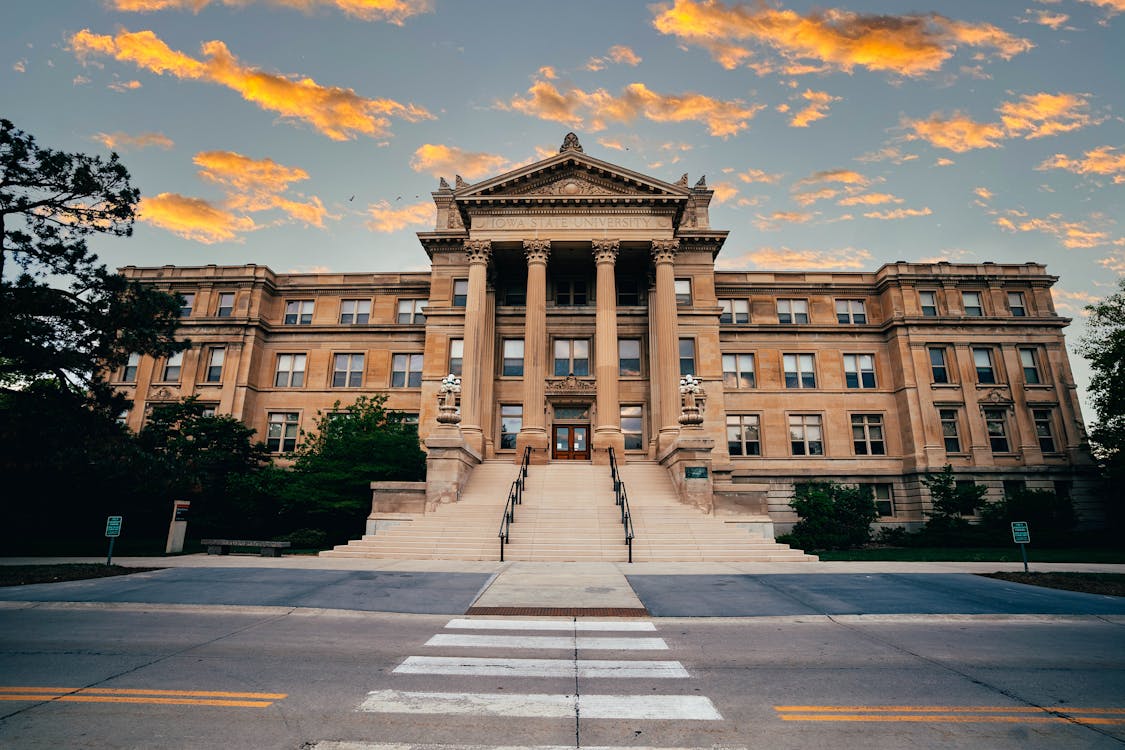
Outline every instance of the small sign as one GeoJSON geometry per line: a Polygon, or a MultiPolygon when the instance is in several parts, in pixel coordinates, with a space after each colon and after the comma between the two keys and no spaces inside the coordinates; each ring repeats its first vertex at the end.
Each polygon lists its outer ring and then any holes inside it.
{"type": "Polygon", "coordinates": [[[105,534],[106,537],[120,537],[121,531],[123,516],[109,516],[107,519],[105,534]]]}
{"type": "Polygon", "coordinates": [[[173,521],[187,521],[187,519],[190,507],[190,501],[178,501],[174,503],[174,514],[173,521]]]}
{"type": "Polygon", "coordinates": [[[704,479],[708,478],[708,471],[707,467],[685,467],[685,479],[704,479]]]}
{"type": "Polygon", "coordinates": [[[1030,536],[1029,527],[1027,522],[1012,522],[1011,526],[1013,542],[1019,544],[1025,544],[1030,543],[1030,536]]]}

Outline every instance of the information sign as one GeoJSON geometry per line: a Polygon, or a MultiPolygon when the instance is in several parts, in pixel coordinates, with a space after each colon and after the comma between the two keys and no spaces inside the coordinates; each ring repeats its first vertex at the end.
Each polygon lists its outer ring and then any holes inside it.
{"type": "Polygon", "coordinates": [[[121,531],[123,516],[108,516],[105,531],[105,537],[120,537],[121,531]]]}
{"type": "Polygon", "coordinates": [[[1011,525],[1012,535],[1014,543],[1021,544],[1025,544],[1030,543],[1030,536],[1028,522],[1012,522],[1011,525]]]}
{"type": "Polygon", "coordinates": [[[706,479],[708,476],[708,469],[705,467],[685,467],[685,479],[706,479]]]}

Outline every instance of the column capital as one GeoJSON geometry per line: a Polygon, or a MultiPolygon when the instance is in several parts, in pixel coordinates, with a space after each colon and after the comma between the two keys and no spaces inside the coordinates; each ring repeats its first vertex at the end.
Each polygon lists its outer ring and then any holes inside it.
{"type": "Polygon", "coordinates": [[[536,263],[546,264],[550,255],[551,247],[551,241],[546,239],[526,239],[522,241],[526,259],[529,265],[536,263]]]}
{"type": "Polygon", "coordinates": [[[654,262],[658,264],[665,263],[673,263],[681,242],[677,239],[651,240],[651,254],[654,262]]]}
{"type": "Polygon", "coordinates": [[[600,264],[605,263],[614,264],[619,253],[620,241],[615,239],[614,240],[604,239],[596,240],[591,240],[593,254],[596,264],[600,264]]]}
{"type": "Polygon", "coordinates": [[[487,264],[491,256],[491,240],[486,239],[482,240],[466,240],[464,243],[464,251],[469,261],[470,265],[475,264],[487,264]]]}

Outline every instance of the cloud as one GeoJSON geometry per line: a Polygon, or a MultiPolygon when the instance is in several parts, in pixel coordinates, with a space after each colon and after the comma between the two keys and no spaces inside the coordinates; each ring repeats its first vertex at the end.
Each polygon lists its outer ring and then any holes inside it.
{"type": "Polygon", "coordinates": [[[167,150],[174,146],[174,142],[162,133],[152,132],[141,133],[134,136],[119,131],[112,133],[97,133],[90,138],[107,148],[113,150],[141,149],[154,146],[167,150]]]}
{"type": "MultiPolygon", "coordinates": [[[[433,0],[264,0],[267,4],[279,7],[291,8],[310,13],[321,7],[335,8],[350,16],[367,21],[384,21],[401,26],[408,17],[433,11],[433,0]]],[[[187,10],[197,13],[217,1],[227,6],[241,7],[249,4],[255,0],[110,0],[111,7],[117,11],[130,12],[151,12],[165,10],[187,10]]]]}
{"type": "Polygon", "coordinates": [[[953,262],[953,263],[969,261],[973,257],[974,253],[969,250],[961,248],[942,249],[937,255],[918,258],[913,262],[924,263],[953,262]]]}
{"type": "Polygon", "coordinates": [[[941,157],[936,160],[934,166],[942,167],[954,165],[955,161],[951,159],[945,157],[941,157]]]}
{"type": "Polygon", "coordinates": [[[973,192],[981,201],[990,201],[994,197],[994,193],[985,187],[976,187],[973,192]]]}
{"type": "Polygon", "coordinates": [[[503,156],[481,152],[470,152],[456,147],[426,143],[416,149],[410,163],[411,168],[417,172],[424,172],[437,177],[459,174],[470,180],[503,172],[511,167],[512,163],[503,156]]]}
{"type": "Polygon", "coordinates": [[[120,93],[138,89],[142,87],[141,81],[135,80],[130,80],[128,81],[115,81],[107,84],[107,87],[120,93]]]}
{"type": "Polygon", "coordinates": [[[606,56],[600,57],[591,57],[585,65],[585,69],[591,71],[598,71],[604,69],[609,63],[624,64],[634,67],[640,64],[642,58],[635,53],[630,47],[623,45],[614,45],[608,51],[606,56]]]}
{"type": "Polygon", "coordinates": [[[796,113],[791,119],[789,123],[791,127],[807,127],[811,123],[827,117],[827,110],[831,103],[842,99],[823,92],[807,90],[800,96],[809,102],[808,106],[796,113]]]}
{"type": "Polygon", "coordinates": [[[1058,213],[1053,213],[1041,218],[1030,217],[1024,212],[1012,209],[996,218],[993,222],[1008,232],[1039,232],[1054,237],[1065,247],[1071,249],[1087,249],[1114,243],[1109,233],[1083,221],[1067,221],[1058,213]]]}
{"type": "Polygon", "coordinates": [[[1119,252],[1114,252],[1109,255],[1098,260],[1098,263],[1109,270],[1119,274],[1125,274],[1125,253],[1119,252]]]}
{"type": "Polygon", "coordinates": [[[173,193],[161,193],[151,198],[142,198],[138,206],[138,220],[166,230],[185,238],[206,244],[240,240],[239,234],[252,231],[258,228],[250,217],[240,216],[213,205],[205,200],[183,196],[173,193]]]}
{"type": "Polygon", "coordinates": [[[1080,0],[1080,1],[1109,11],[1109,15],[1113,15],[1125,12],[1125,0],[1080,0]]]}
{"type": "Polygon", "coordinates": [[[716,204],[723,204],[738,196],[739,192],[738,188],[732,182],[720,182],[712,185],[711,188],[714,192],[714,200],[716,204]]]}
{"type": "Polygon", "coordinates": [[[771,231],[779,229],[781,224],[802,224],[813,220],[819,214],[815,212],[785,211],[776,211],[768,215],[758,215],[753,223],[759,229],[765,231],[771,231]]]}
{"type": "Polygon", "coordinates": [[[904,153],[896,146],[887,146],[877,151],[867,153],[855,158],[855,161],[866,163],[889,161],[895,164],[900,164],[918,159],[918,155],[914,154],[904,153]]]}
{"type": "Polygon", "coordinates": [[[981,148],[996,148],[1000,146],[999,141],[1005,137],[1005,132],[1001,125],[993,123],[981,123],[960,112],[946,118],[935,112],[927,120],[904,120],[903,124],[913,130],[913,134],[907,135],[907,140],[925,140],[935,147],[942,148],[959,153],[981,148]]]}
{"type": "MultiPolygon", "coordinates": [[[[976,47],[1006,59],[1033,48],[1030,41],[1013,36],[990,23],[973,24],[933,14],[885,15],[863,15],[841,9],[814,10],[805,15],[761,3],[726,5],[718,0],[678,0],[654,6],[654,27],[662,34],[675,36],[682,44],[703,47],[721,66],[732,70],[754,56],[746,42],[777,53],[785,65],[791,66],[811,63],[814,70],[830,69],[850,73],[857,67],[911,78],[938,71],[960,46],[976,47]]],[[[768,73],[780,67],[766,62],[768,73]]]]}
{"type": "Polygon", "coordinates": [[[749,183],[758,183],[775,184],[784,176],[780,173],[768,173],[762,170],[751,168],[737,175],[742,182],[749,183]]]}
{"type": "Polygon", "coordinates": [[[385,200],[368,206],[367,212],[371,218],[365,225],[374,232],[387,233],[396,232],[412,225],[423,225],[432,226],[436,220],[436,209],[433,203],[429,201],[425,201],[396,208],[385,200]]]}
{"type": "Polygon", "coordinates": [[[369,99],[360,96],[352,89],[320,85],[310,78],[269,73],[241,64],[222,41],[208,41],[201,46],[204,60],[198,60],[170,48],[151,31],[121,32],[114,37],[94,34],[84,28],[69,39],[77,58],[84,61],[91,55],[110,56],[158,74],[169,74],[182,79],[200,80],[226,86],[263,109],[277,113],[283,118],[303,120],[333,140],[349,140],[359,135],[382,137],[389,134],[390,116],[414,122],[435,118],[423,108],[389,99],[369,99]]]}
{"type": "Polygon", "coordinates": [[[199,168],[199,177],[225,188],[226,194],[225,208],[249,213],[277,209],[287,214],[291,218],[316,227],[323,227],[325,218],[331,218],[320,199],[314,196],[299,201],[283,195],[292,183],[306,180],[310,177],[305,170],[280,164],[271,159],[255,159],[230,151],[197,152],[193,160],[199,168]]]}
{"type": "Polygon", "coordinates": [[[12,70],[18,73],[25,73],[26,69],[27,59],[22,59],[15,62],[12,66],[12,70]]]}
{"type": "Polygon", "coordinates": [[[777,248],[767,247],[758,249],[733,258],[720,258],[718,266],[724,268],[742,268],[748,262],[759,268],[775,268],[805,270],[860,269],[870,266],[874,258],[868,250],[848,247],[835,250],[794,250],[784,246],[777,248]]]}
{"type": "Polygon", "coordinates": [[[864,213],[863,217],[881,220],[892,220],[913,217],[932,215],[932,210],[927,207],[920,209],[894,209],[883,211],[876,211],[864,213]]]}
{"type": "Polygon", "coordinates": [[[842,168],[830,170],[819,171],[797,182],[795,186],[823,183],[838,183],[863,187],[871,184],[872,180],[856,171],[842,168]]]}
{"type": "Polygon", "coordinates": [[[529,88],[526,97],[515,96],[510,101],[497,103],[497,108],[593,131],[604,130],[610,122],[628,123],[640,116],[655,122],[678,122],[693,121],[705,124],[712,136],[725,137],[735,135],[749,127],[749,121],[766,105],[748,105],[741,100],[720,100],[699,93],[663,94],[651,90],[643,83],[629,83],[617,96],[603,89],[588,92],[573,87],[563,93],[547,80],[538,80],[529,88]]]}
{"type": "Polygon", "coordinates": [[[888,193],[869,193],[845,197],[836,203],[841,206],[874,205],[881,205],[889,203],[899,204],[905,200],[888,193]]]}
{"type": "Polygon", "coordinates": [[[1125,184],[1125,153],[1121,152],[1117,148],[1106,145],[1084,152],[1083,158],[1071,158],[1063,154],[1056,154],[1042,162],[1036,169],[1041,171],[1049,169],[1063,169],[1077,174],[1086,175],[1112,176],[1114,184],[1125,184]]]}
{"type": "Polygon", "coordinates": [[[1084,317],[1090,315],[1084,307],[1100,302],[1100,297],[1083,291],[1068,291],[1054,286],[1051,291],[1057,310],[1084,317]]]}
{"type": "Polygon", "coordinates": [[[557,79],[557,74],[555,70],[552,66],[543,66],[539,68],[538,73],[540,75],[547,79],[552,80],[557,79]]]}
{"type": "Polygon", "coordinates": [[[832,188],[824,188],[819,190],[794,193],[792,197],[797,204],[803,206],[808,206],[816,202],[833,198],[839,195],[839,190],[832,188]]]}
{"type": "Polygon", "coordinates": [[[86,85],[91,83],[91,79],[83,75],[79,75],[74,77],[72,81],[72,85],[77,86],[86,85]]]}
{"type": "Polygon", "coordinates": [[[1069,20],[1069,16],[1063,13],[1055,13],[1045,10],[1033,10],[1034,22],[1052,29],[1057,30],[1069,20]]]}

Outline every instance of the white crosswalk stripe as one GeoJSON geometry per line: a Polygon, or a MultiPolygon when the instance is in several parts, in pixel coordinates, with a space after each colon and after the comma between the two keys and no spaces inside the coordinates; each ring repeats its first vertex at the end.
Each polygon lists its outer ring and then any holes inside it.
{"type": "Polygon", "coordinates": [[[431,674],[481,676],[546,677],[611,678],[665,679],[681,679],[689,677],[688,673],[678,661],[534,659],[410,656],[392,672],[400,674],[431,674]]]}
{"type": "Polygon", "coordinates": [[[454,619],[445,625],[446,629],[494,630],[536,630],[578,632],[652,632],[656,630],[654,623],[647,621],[618,621],[524,620],[454,619]]]}
{"type": "Polygon", "coordinates": [[[669,695],[594,695],[542,694],[510,695],[475,693],[406,692],[395,690],[371,691],[359,710],[384,713],[435,714],[543,718],[569,718],[577,715],[582,718],[644,719],[651,720],[718,720],[722,718],[709,699],[701,696],[669,695]]]}
{"type": "Polygon", "coordinates": [[[593,650],[667,650],[667,646],[662,638],[573,637],[553,636],[462,635],[458,634],[436,634],[426,642],[426,646],[485,648],[593,650]]]}

